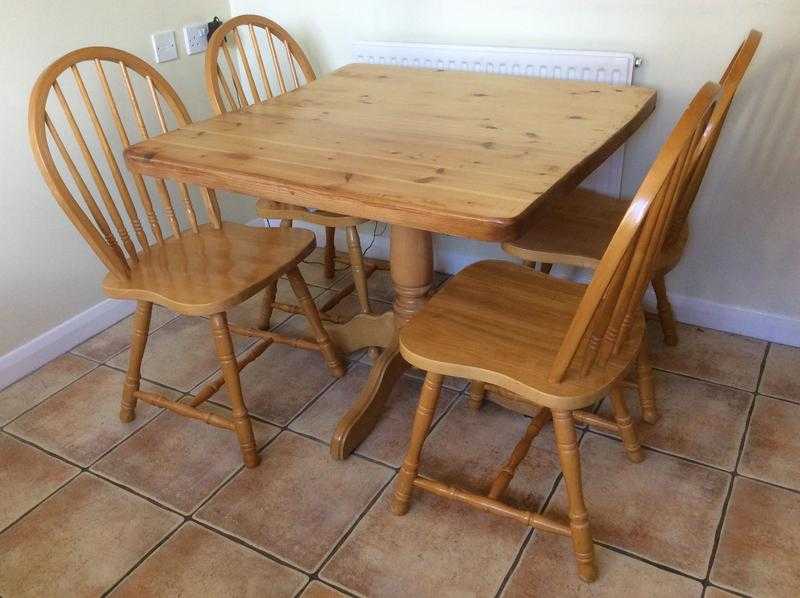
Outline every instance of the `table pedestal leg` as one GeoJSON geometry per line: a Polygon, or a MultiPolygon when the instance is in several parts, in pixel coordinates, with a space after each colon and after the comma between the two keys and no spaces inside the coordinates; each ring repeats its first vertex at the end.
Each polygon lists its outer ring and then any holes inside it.
{"type": "MultiPolygon", "coordinates": [[[[391,340],[373,366],[369,376],[356,401],[338,423],[331,442],[331,455],[337,459],[345,459],[366,438],[380,419],[395,383],[410,366],[400,356],[396,331],[391,340]]],[[[390,235],[390,257],[391,275],[396,295],[394,306],[394,323],[399,330],[424,304],[433,281],[433,267],[432,238],[429,232],[392,225],[390,235]]]]}

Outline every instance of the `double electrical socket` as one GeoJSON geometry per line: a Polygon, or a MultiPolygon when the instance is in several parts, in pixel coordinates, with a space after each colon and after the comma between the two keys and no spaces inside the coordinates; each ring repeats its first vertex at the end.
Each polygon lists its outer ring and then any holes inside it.
{"type": "MultiPolygon", "coordinates": [[[[155,60],[157,63],[161,63],[177,59],[178,54],[174,31],[164,31],[151,34],[151,39],[153,47],[155,60]]],[[[207,49],[207,41],[208,25],[204,23],[187,24],[183,29],[184,39],[186,54],[189,55],[200,53],[207,49]]]]}

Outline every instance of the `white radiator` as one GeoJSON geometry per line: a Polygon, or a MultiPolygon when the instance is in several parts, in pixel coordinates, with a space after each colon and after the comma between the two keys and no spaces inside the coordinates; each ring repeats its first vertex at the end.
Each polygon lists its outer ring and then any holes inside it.
{"type": "MultiPolygon", "coordinates": [[[[353,49],[354,62],[394,65],[405,67],[470,71],[545,78],[588,80],[619,85],[631,85],[637,59],[631,53],[589,51],[439,45],[427,44],[377,42],[355,42],[353,49]]],[[[620,197],[624,156],[624,147],[622,147],[584,181],[583,186],[611,196],[620,197]]]]}

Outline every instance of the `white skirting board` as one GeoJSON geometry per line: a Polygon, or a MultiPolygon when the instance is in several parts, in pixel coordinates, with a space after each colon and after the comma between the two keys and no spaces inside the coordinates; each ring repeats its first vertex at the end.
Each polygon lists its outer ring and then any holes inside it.
{"type": "MultiPolygon", "coordinates": [[[[755,310],[733,305],[721,304],[701,299],[670,293],[670,300],[676,317],[679,321],[690,324],[794,346],[800,346],[800,319],[755,310]]],[[[484,243],[440,235],[434,235],[435,268],[439,271],[453,273],[478,260],[491,259],[510,259],[500,248],[497,243],[484,243]]],[[[367,256],[379,259],[388,259],[389,253],[388,235],[376,236],[367,256]]],[[[366,248],[372,240],[373,223],[360,226],[362,247],[366,248]]],[[[324,227],[297,222],[295,226],[302,226],[315,231],[319,245],[324,244],[324,227]]],[[[650,288],[644,300],[648,309],[655,310],[655,298],[650,288]]],[[[337,236],[337,245],[340,250],[346,250],[343,233],[337,236]]],[[[264,220],[256,219],[248,223],[253,226],[264,226],[264,220]]],[[[277,221],[270,224],[277,226],[277,221]]]]}
{"type": "Polygon", "coordinates": [[[21,346],[0,357],[0,390],[39,368],[59,356],[134,312],[135,303],[131,301],[123,301],[107,299],[72,317],[21,346]]]}

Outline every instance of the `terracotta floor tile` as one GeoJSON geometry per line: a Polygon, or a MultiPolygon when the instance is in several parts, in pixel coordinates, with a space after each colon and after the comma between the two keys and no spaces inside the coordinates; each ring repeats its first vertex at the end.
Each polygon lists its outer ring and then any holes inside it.
{"type": "MultiPolygon", "coordinates": [[[[425,476],[481,494],[488,492],[492,481],[510,455],[527,428],[530,419],[487,401],[479,411],[473,411],[468,406],[466,398],[462,396],[430,434],[424,446],[420,471],[425,476]]],[[[552,427],[548,425],[536,438],[527,457],[520,465],[505,495],[505,500],[518,507],[538,511],[552,488],[560,469],[559,461],[555,449],[552,427]]]]}
{"type": "MultiPolygon", "coordinates": [[[[390,397],[387,409],[372,432],[357,449],[358,453],[396,467],[401,465],[409,439],[411,427],[419,396],[421,382],[408,376],[403,376],[390,397]]],[[[290,428],[299,432],[316,437],[328,444],[340,419],[356,399],[369,373],[369,368],[362,364],[354,364],[349,369],[346,377],[338,381],[319,397],[315,403],[295,421],[291,424],[290,428]]],[[[456,392],[444,389],[437,410],[437,420],[456,397],[456,392]]]]}
{"type": "Polygon", "coordinates": [[[0,535],[0,596],[98,596],[108,589],[154,546],[181,522],[181,518],[111,484],[88,474],[81,475],[0,535]]]}
{"type": "Polygon", "coordinates": [[[394,487],[394,480],[324,568],[320,577],[364,596],[386,596],[399,595],[421,597],[456,596],[493,596],[499,587],[529,529],[515,521],[480,511],[472,507],[423,492],[414,492],[410,511],[401,518],[390,513],[390,502],[394,487]]]}
{"type": "Polygon", "coordinates": [[[800,403],[800,348],[777,344],[771,344],[759,388],[759,393],[789,400],[800,403]]]}
{"type": "Polygon", "coordinates": [[[750,338],[684,324],[678,324],[679,344],[674,347],[665,346],[658,321],[649,320],[647,324],[647,333],[653,365],[658,368],[750,391],[755,391],[764,354],[767,346],[766,342],[750,338]]]}
{"type": "Polygon", "coordinates": [[[5,528],[80,472],[79,469],[9,436],[0,431],[0,531],[5,528]]]}
{"type": "MultiPolygon", "coordinates": [[[[187,515],[195,510],[231,475],[242,465],[242,457],[235,434],[171,412],[164,412],[140,432],[132,436],[94,465],[93,470],[144,495],[187,515]]],[[[253,427],[257,447],[262,447],[279,433],[279,429],[254,420],[253,427]]],[[[201,408],[230,418],[229,410],[209,403],[201,408]]]]}
{"type": "MultiPolygon", "coordinates": [[[[594,539],[700,578],[705,577],[730,478],[726,473],[647,450],[645,462],[638,464],[629,463],[620,442],[589,432],[581,444],[582,472],[584,492],[594,539]]],[[[566,498],[562,480],[547,513],[566,518],[566,498]]]]}
{"type": "Polygon", "coordinates": [[[271,560],[243,546],[192,522],[188,522],[155,551],[117,587],[111,596],[137,598],[163,596],[192,598],[263,597],[290,597],[296,594],[309,578],[301,573],[271,560]]]}
{"type": "Polygon", "coordinates": [[[393,473],[387,468],[353,456],[343,462],[331,459],[327,445],[285,431],[262,452],[262,461],[259,467],[241,471],[198,512],[196,518],[246,541],[307,571],[315,570],[393,473]]]}
{"type": "Polygon", "coordinates": [[[584,582],[577,576],[570,539],[537,531],[526,548],[502,595],[505,598],[517,598],[532,597],[541,598],[570,596],[579,597],[609,597],[648,598],[701,597],[703,588],[699,582],[659,568],[600,546],[595,546],[595,554],[598,570],[598,579],[590,585],[584,582]]]}
{"type": "Polygon", "coordinates": [[[348,596],[332,587],[317,580],[312,580],[310,584],[306,587],[300,596],[303,598],[338,598],[348,596]]]}
{"type": "Polygon", "coordinates": [[[16,417],[93,369],[97,364],[81,357],[70,354],[66,354],[52,361],[15,383],[0,391],[0,425],[4,425],[16,417]]]}
{"type": "MultiPolygon", "coordinates": [[[[351,293],[341,300],[338,304],[327,312],[331,314],[345,319],[349,319],[361,312],[360,304],[356,293],[351,293]]],[[[370,296],[370,306],[374,314],[380,314],[392,309],[392,304],[378,300],[370,296]]],[[[334,297],[335,293],[329,290],[324,292],[315,299],[319,307],[322,306],[328,301],[334,297]]]]}
{"type": "Polygon", "coordinates": [[[733,594],[721,589],[714,586],[707,586],[703,595],[703,598],[735,598],[739,595],[733,594]]]}
{"type": "Polygon", "coordinates": [[[800,405],[766,397],[758,396],[751,418],[738,471],[745,475],[800,491],[800,405]]]}
{"type": "MultiPolygon", "coordinates": [[[[655,425],[648,424],[641,419],[637,392],[631,389],[625,392],[626,400],[631,414],[636,422],[642,444],[731,471],[734,469],[753,396],[751,393],[663,372],[655,371],[657,406],[661,417],[655,425]]],[[[599,413],[611,419],[612,413],[609,400],[604,400],[599,413]]]]}
{"type": "MultiPolygon", "coordinates": [[[[102,363],[130,346],[133,316],[129,316],[95,336],[74,348],[71,352],[102,363]]],[[[176,317],[178,315],[163,307],[154,304],[152,311],[150,326],[151,333],[176,317]]]]}
{"type": "Polygon", "coordinates": [[[737,476],[735,481],[712,570],[709,580],[716,585],[755,596],[794,597],[800,595],[800,567],[797,562],[800,551],[800,496],[796,493],[737,476]]]}
{"type": "MultiPolygon", "coordinates": [[[[324,247],[317,247],[314,251],[299,264],[300,271],[307,283],[326,288],[329,288],[339,281],[346,278],[348,283],[350,274],[348,265],[336,262],[334,278],[330,279],[324,276],[324,247]]],[[[340,251],[336,253],[343,255],[340,251]]]]}
{"type": "MultiPolygon", "coordinates": [[[[119,407],[125,374],[105,366],[100,366],[79,380],[55,394],[46,401],[19,418],[5,428],[9,432],[44,448],[84,467],[88,466],[110,449],[150,421],[161,410],[140,401],[137,407],[135,420],[126,424],[119,420],[119,407]]],[[[173,391],[148,383],[142,383],[142,390],[159,392],[174,400],[179,396],[173,391]]]]}
{"type": "MultiPolygon", "coordinates": [[[[248,410],[255,415],[281,426],[285,425],[323,390],[335,380],[327,368],[320,352],[294,348],[287,345],[274,344],[240,373],[243,393],[248,410]]],[[[304,321],[296,316],[278,329],[280,333],[296,337],[304,335],[304,321]]],[[[227,387],[223,386],[211,399],[215,402],[229,406],[227,387]]]]}
{"type": "MultiPolygon", "coordinates": [[[[182,316],[168,323],[150,335],[143,360],[142,369],[142,377],[185,392],[189,391],[220,368],[214,347],[209,320],[197,317],[191,318],[182,316]]],[[[253,343],[253,339],[233,334],[234,349],[238,354],[253,343]]],[[[130,351],[125,351],[109,361],[110,364],[123,370],[127,369],[130,351]]]]}

